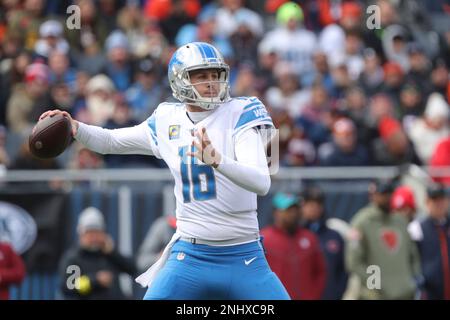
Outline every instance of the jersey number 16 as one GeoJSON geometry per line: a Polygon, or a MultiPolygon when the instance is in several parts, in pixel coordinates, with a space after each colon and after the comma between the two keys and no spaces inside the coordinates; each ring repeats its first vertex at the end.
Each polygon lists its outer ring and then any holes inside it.
{"type": "Polygon", "coordinates": [[[181,164],[182,190],[184,203],[188,203],[191,202],[191,193],[195,201],[202,201],[216,198],[216,182],[213,168],[207,165],[199,164],[197,159],[194,157],[188,157],[186,154],[189,147],[193,148],[191,152],[195,152],[195,146],[184,146],[179,148],[179,155],[181,159],[181,164]]]}

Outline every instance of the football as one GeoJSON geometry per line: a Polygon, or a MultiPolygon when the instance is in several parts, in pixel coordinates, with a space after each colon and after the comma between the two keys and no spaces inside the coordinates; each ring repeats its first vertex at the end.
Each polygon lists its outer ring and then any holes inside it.
{"type": "Polygon", "coordinates": [[[47,117],[39,121],[36,125],[33,131],[29,137],[29,148],[31,152],[35,157],[45,159],[56,157],[62,153],[70,143],[72,139],[70,119],[62,115],[56,115],[52,117],[47,117]]]}

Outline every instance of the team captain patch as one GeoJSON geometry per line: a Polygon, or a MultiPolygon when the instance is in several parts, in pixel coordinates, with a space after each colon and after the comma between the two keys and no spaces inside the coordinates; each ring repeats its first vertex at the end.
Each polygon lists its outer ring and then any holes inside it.
{"type": "Polygon", "coordinates": [[[169,140],[178,139],[180,135],[180,125],[170,125],[169,128],[169,140]]]}

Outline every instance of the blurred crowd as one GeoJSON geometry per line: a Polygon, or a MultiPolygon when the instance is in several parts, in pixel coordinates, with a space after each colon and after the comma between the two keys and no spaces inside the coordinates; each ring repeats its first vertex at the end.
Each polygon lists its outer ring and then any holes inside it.
{"type": "MultiPolygon", "coordinates": [[[[348,223],[333,217],[333,210],[327,210],[325,204],[327,196],[319,186],[314,184],[307,186],[298,193],[276,192],[272,198],[273,222],[263,227],[261,231],[266,258],[271,268],[278,276],[293,300],[339,300],[343,299],[408,300],[450,300],[450,221],[449,216],[450,198],[441,184],[427,184],[424,207],[420,208],[417,190],[397,180],[373,180],[368,187],[368,203],[358,210],[348,223]]],[[[176,217],[170,213],[165,213],[154,221],[135,256],[137,270],[144,271],[156,261],[176,230],[176,217]]]]}
{"type": "MultiPolygon", "coordinates": [[[[265,103],[280,133],[280,157],[282,166],[390,166],[410,163],[435,166],[450,166],[449,102],[450,98],[450,4],[448,0],[412,1],[374,0],[302,0],[290,2],[279,0],[118,0],[77,0],[73,1],[29,0],[1,0],[0,5],[0,161],[7,168],[49,168],[160,167],[165,165],[151,157],[129,156],[100,156],[75,144],[58,160],[40,161],[29,156],[26,137],[42,112],[54,108],[67,109],[77,120],[113,129],[143,122],[161,102],[173,99],[167,80],[167,63],[176,48],[191,41],[211,42],[222,52],[231,67],[231,96],[257,96],[265,103]],[[80,29],[68,29],[77,20],[65,11],[72,4],[79,7],[80,29]],[[366,11],[374,3],[376,17],[366,11]]],[[[450,177],[442,181],[450,185],[450,177]]]]}

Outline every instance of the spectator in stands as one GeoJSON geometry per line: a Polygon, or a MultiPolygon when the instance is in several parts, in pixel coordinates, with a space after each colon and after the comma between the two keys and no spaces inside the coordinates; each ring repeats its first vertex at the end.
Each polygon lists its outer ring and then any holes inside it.
{"type": "Polygon", "coordinates": [[[115,30],[107,37],[105,44],[105,49],[107,56],[107,61],[103,72],[113,81],[115,88],[119,91],[124,92],[129,87],[132,82],[133,76],[133,67],[131,63],[130,49],[128,40],[125,34],[119,30],[115,30]]]}
{"type": "MultiPolygon", "coordinates": [[[[439,167],[450,167],[450,136],[441,140],[437,145],[430,160],[429,166],[433,168],[439,169],[439,167]]],[[[446,186],[450,186],[450,175],[444,175],[439,175],[433,176],[434,181],[444,184],[446,186]]]]}
{"type": "Polygon", "coordinates": [[[232,45],[229,40],[229,38],[217,31],[217,18],[216,14],[217,10],[213,4],[205,7],[200,13],[197,18],[197,24],[185,24],[178,32],[175,39],[175,43],[177,47],[184,45],[191,42],[205,42],[210,43],[216,47],[221,51],[226,61],[230,64],[234,54],[232,45]]]}
{"type": "Polygon", "coordinates": [[[364,62],[364,68],[361,73],[358,80],[358,84],[362,87],[365,93],[369,96],[371,96],[380,91],[383,84],[384,76],[384,72],[381,66],[381,60],[374,49],[370,48],[366,48],[363,52],[364,62]]]}
{"type": "Polygon", "coordinates": [[[68,166],[71,169],[77,169],[81,170],[86,169],[100,169],[104,167],[104,163],[103,156],[88,149],[83,147],[82,144],[74,143],[72,148],[73,150],[73,154],[68,166]]]}
{"type": "Polygon", "coordinates": [[[359,32],[353,32],[347,31],[345,38],[345,49],[344,53],[345,57],[345,62],[347,66],[350,77],[353,81],[357,80],[364,68],[363,45],[361,37],[359,32]]]}
{"type": "Polygon", "coordinates": [[[408,129],[408,134],[419,157],[424,164],[428,164],[431,157],[439,142],[450,135],[450,128],[449,124],[450,116],[450,108],[443,97],[438,93],[434,93],[429,96],[423,117],[413,120],[408,129]]]}
{"type": "Polygon", "coordinates": [[[410,68],[410,62],[408,53],[408,40],[409,34],[407,30],[402,26],[398,24],[391,24],[385,28],[382,37],[382,42],[384,54],[386,58],[389,62],[399,66],[403,73],[407,73],[410,68]]]}
{"type": "Polygon", "coordinates": [[[317,187],[308,187],[301,194],[301,217],[306,228],[315,233],[319,239],[321,247],[325,257],[327,266],[326,270],[327,278],[326,285],[323,293],[320,299],[327,300],[340,300],[345,292],[348,278],[344,263],[344,240],[338,232],[327,227],[326,220],[326,216],[324,206],[324,196],[321,189],[317,187]]]}
{"type": "Polygon", "coordinates": [[[66,54],[58,50],[55,50],[49,53],[49,58],[48,63],[50,70],[50,83],[53,84],[59,82],[64,83],[70,87],[71,92],[75,91],[76,79],[76,70],[70,67],[70,63],[69,59],[66,54]]]}
{"type": "Polygon", "coordinates": [[[369,185],[370,204],[357,212],[351,221],[352,229],[349,234],[346,249],[346,266],[349,272],[356,275],[359,279],[360,283],[359,299],[413,299],[418,289],[418,280],[420,276],[420,260],[416,245],[411,239],[408,233],[406,218],[390,213],[390,203],[393,187],[390,181],[379,180],[369,185]],[[374,273],[368,269],[372,264],[379,267],[382,273],[377,286],[371,277],[374,273]]]}
{"type": "Polygon", "coordinates": [[[260,46],[273,49],[279,57],[279,60],[288,64],[293,72],[300,76],[300,83],[303,83],[303,78],[307,79],[310,78],[309,73],[313,72],[312,65],[313,67],[312,58],[317,48],[317,40],[315,34],[303,27],[304,18],[302,9],[299,5],[293,2],[287,2],[278,8],[276,16],[278,27],[273,30],[268,32],[261,41],[260,46]]]}
{"type": "Polygon", "coordinates": [[[424,106],[423,95],[417,83],[412,81],[408,81],[402,85],[399,97],[399,105],[396,110],[396,114],[398,118],[403,120],[403,123],[405,127],[409,125],[409,122],[413,121],[417,117],[422,115],[424,110],[424,106]]]}
{"type": "Polygon", "coordinates": [[[346,32],[353,33],[359,31],[362,15],[362,8],[358,3],[353,1],[336,3],[330,4],[328,0],[322,1],[319,5],[319,13],[322,21],[327,20],[326,26],[320,31],[319,42],[320,47],[326,54],[330,58],[337,54],[340,55],[344,54],[345,50],[346,32]],[[328,8],[325,8],[322,4],[328,2],[328,8]],[[332,19],[331,15],[335,15],[332,19]],[[324,16],[328,16],[328,18],[324,18],[324,16]]]}
{"type": "Polygon", "coordinates": [[[403,165],[401,164],[413,163],[418,165],[422,164],[400,123],[395,119],[391,117],[383,117],[379,122],[378,126],[379,138],[374,140],[373,144],[373,148],[375,164],[379,165],[388,166],[403,165]]]}
{"type": "Polygon", "coordinates": [[[333,79],[331,75],[329,66],[326,54],[319,50],[313,54],[314,69],[310,75],[310,78],[308,79],[304,76],[302,85],[307,88],[311,87],[314,83],[319,82],[326,88],[327,92],[331,95],[333,92],[334,86],[333,79]]]}
{"type": "Polygon", "coordinates": [[[267,90],[265,98],[269,106],[274,109],[287,111],[290,117],[294,119],[299,116],[304,108],[311,98],[311,94],[309,90],[301,90],[301,87],[298,81],[298,75],[287,63],[278,63],[274,69],[274,73],[277,81],[276,85],[267,90]]]}
{"type": "Polygon", "coordinates": [[[357,86],[352,86],[348,91],[347,89],[345,96],[345,100],[341,101],[339,108],[339,112],[343,115],[347,117],[352,121],[356,128],[356,137],[358,142],[365,146],[369,146],[371,132],[370,131],[370,127],[368,121],[369,117],[368,116],[369,111],[368,104],[368,97],[362,88],[357,86]]]}
{"type": "Polygon", "coordinates": [[[90,207],[83,210],[80,215],[77,227],[79,239],[79,243],[68,251],[65,254],[60,263],[60,275],[61,279],[60,288],[63,295],[64,299],[89,300],[108,300],[113,299],[118,300],[126,298],[119,285],[119,274],[123,272],[133,276],[135,275],[137,270],[133,261],[129,258],[123,256],[116,250],[113,240],[105,231],[105,223],[103,215],[99,210],[93,207],[90,207]],[[72,280],[69,266],[78,266],[80,272],[78,277],[72,280]]]}
{"type": "Polygon", "coordinates": [[[21,257],[15,252],[13,248],[9,243],[0,241],[0,300],[9,300],[9,287],[12,285],[20,285],[25,276],[25,272],[26,272],[24,263],[21,257]]]}
{"type": "Polygon", "coordinates": [[[259,96],[258,85],[259,87],[258,80],[255,74],[253,65],[250,63],[245,64],[241,63],[238,69],[235,81],[232,85],[231,91],[234,96],[259,96]]]}
{"type": "Polygon", "coordinates": [[[74,97],[69,87],[66,83],[62,82],[59,82],[52,85],[50,91],[51,98],[54,103],[59,107],[64,110],[70,111],[73,107],[74,101],[74,97]]]}
{"type": "MultiPolygon", "coordinates": [[[[165,167],[165,163],[161,160],[143,155],[104,155],[103,157],[105,166],[109,168],[123,168],[132,167],[136,168],[141,167],[165,167]]],[[[115,129],[137,125],[143,121],[136,121],[132,116],[132,111],[121,93],[114,95],[114,111],[110,119],[106,123],[104,128],[111,129],[115,129]]],[[[100,159],[98,155],[94,153],[95,156],[100,159]]]]}
{"type": "Polygon", "coordinates": [[[391,212],[399,214],[405,217],[408,222],[409,223],[413,221],[415,217],[417,208],[416,207],[416,203],[414,194],[411,188],[405,185],[404,186],[400,186],[395,189],[392,195],[390,204],[391,212]]]}
{"type": "Polygon", "coordinates": [[[258,44],[258,54],[255,60],[257,63],[257,68],[256,73],[259,79],[261,88],[265,91],[263,92],[266,93],[267,89],[271,87],[276,85],[276,79],[274,73],[275,67],[278,63],[279,59],[275,49],[269,44],[263,46],[258,44]]]}
{"type": "Polygon", "coordinates": [[[397,106],[401,103],[399,99],[402,86],[404,82],[405,74],[402,68],[399,64],[392,62],[388,62],[383,65],[384,77],[384,82],[382,86],[381,91],[389,96],[395,106],[397,106]]]}
{"type": "MultiPolygon", "coordinates": [[[[271,114],[273,122],[275,126],[279,131],[279,145],[280,155],[285,155],[287,150],[290,139],[294,136],[295,125],[293,120],[285,110],[281,110],[271,109],[271,114]]],[[[304,134],[303,127],[299,130],[301,131],[300,136],[304,134]]]]}
{"type": "Polygon", "coordinates": [[[253,30],[258,32],[261,36],[263,29],[263,22],[260,16],[255,12],[245,7],[244,6],[244,0],[221,0],[221,5],[218,9],[216,19],[217,26],[216,33],[223,36],[227,37],[231,37],[239,28],[240,24],[242,23],[242,19],[246,19],[248,23],[252,25],[253,30]]]}
{"type": "Polygon", "coordinates": [[[412,43],[408,45],[409,67],[409,71],[406,76],[406,79],[413,81],[418,84],[425,96],[426,96],[430,93],[431,89],[430,74],[431,76],[431,64],[423,48],[417,43],[412,43]]]}
{"type": "Polygon", "coordinates": [[[423,299],[434,300],[450,300],[450,219],[449,214],[450,200],[442,185],[433,185],[428,187],[427,194],[426,205],[428,217],[421,221],[414,221],[410,226],[409,230],[413,239],[417,242],[421,260],[424,279],[424,286],[423,299]]]}
{"type": "Polygon", "coordinates": [[[347,65],[345,62],[345,58],[341,55],[336,55],[328,60],[334,85],[331,95],[331,97],[336,99],[340,99],[345,97],[345,93],[354,85],[354,83],[351,78],[347,65]]]}
{"type": "Polygon", "coordinates": [[[145,58],[137,62],[137,69],[135,73],[135,82],[126,90],[125,97],[131,109],[131,115],[133,119],[139,123],[147,119],[149,114],[152,114],[157,105],[163,100],[163,91],[160,83],[159,82],[159,74],[158,67],[155,61],[149,58],[145,58]]]}
{"type": "Polygon", "coordinates": [[[114,111],[115,104],[114,103],[114,93],[116,92],[116,88],[110,78],[103,74],[100,74],[91,78],[86,85],[86,107],[83,114],[82,112],[77,118],[81,121],[86,120],[89,124],[98,125],[104,125],[111,117],[114,111]]]}
{"type": "Polygon", "coordinates": [[[8,58],[6,57],[0,58],[1,63],[0,64],[0,124],[6,125],[7,104],[13,91],[13,89],[17,84],[21,83],[25,77],[26,68],[31,62],[31,54],[26,51],[21,51],[13,58],[8,58]]]}
{"type": "Polygon", "coordinates": [[[76,55],[75,57],[77,68],[80,72],[85,72],[92,76],[100,73],[104,70],[106,62],[106,57],[102,50],[98,41],[94,37],[88,36],[81,42],[79,50],[76,51],[76,55]]]}
{"type": "Polygon", "coordinates": [[[316,153],[315,148],[311,141],[309,141],[303,131],[299,126],[293,129],[293,134],[287,146],[287,150],[282,160],[281,164],[288,166],[313,166],[316,162],[316,153]]]}
{"type": "Polygon", "coordinates": [[[49,58],[53,51],[57,51],[64,55],[64,56],[68,54],[70,48],[68,43],[63,37],[63,27],[61,23],[57,20],[49,20],[40,25],[39,31],[40,39],[36,43],[34,49],[36,54],[44,58],[49,58]]]}
{"type": "Polygon", "coordinates": [[[430,78],[431,82],[431,92],[436,92],[440,94],[445,97],[447,93],[447,86],[450,85],[449,73],[450,71],[450,65],[446,65],[442,58],[437,59],[433,60],[433,67],[430,78]]]}
{"type": "Polygon", "coordinates": [[[160,28],[170,44],[174,44],[176,35],[182,26],[191,23],[193,23],[201,8],[199,0],[146,0],[144,7],[144,13],[147,18],[157,21],[160,28]]]}
{"type": "Polygon", "coordinates": [[[233,48],[234,58],[238,66],[242,64],[249,63],[255,64],[254,60],[257,55],[258,45],[263,34],[264,30],[259,16],[249,13],[247,9],[239,9],[235,16],[237,24],[237,29],[228,37],[233,48]]]}
{"type": "Polygon", "coordinates": [[[146,23],[155,23],[148,20],[146,21],[141,13],[140,2],[138,1],[126,1],[125,6],[121,9],[119,11],[117,15],[117,25],[126,35],[129,40],[130,48],[132,55],[140,58],[146,55],[144,51],[146,39],[144,32],[145,27],[146,23]]]}
{"type": "Polygon", "coordinates": [[[7,114],[8,128],[17,133],[26,134],[26,130],[29,130],[38,118],[38,113],[45,111],[48,108],[52,106],[48,92],[49,84],[49,70],[46,64],[40,63],[33,63],[26,68],[24,83],[18,83],[14,88],[7,105],[7,114]]]}
{"type": "Polygon", "coordinates": [[[176,230],[176,216],[172,213],[168,213],[157,218],[152,224],[139,248],[136,259],[138,268],[142,272],[146,270],[156,262],[169,242],[176,230]]]}
{"type": "Polygon", "coordinates": [[[107,25],[102,16],[96,13],[96,6],[94,0],[77,0],[72,3],[80,8],[80,18],[81,28],[78,29],[68,30],[65,35],[70,45],[70,49],[80,52],[84,49],[82,48],[92,42],[98,43],[101,48],[103,48],[105,40],[111,30],[108,29],[107,25]]]}
{"type": "Polygon", "coordinates": [[[321,250],[319,241],[315,234],[299,225],[300,214],[299,207],[299,198],[295,195],[278,192],[273,198],[274,212],[274,225],[265,228],[260,232],[264,238],[264,246],[266,250],[266,257],[271,268],[277,275],[287,290],[292,299],[302,300],[321,299],[325,287],[326,277],[326,266],[325,259],[321,250]]]}
{"type": "Polygon", "coordinates": [[[8,32],[12,35],[21,39],[25,49],[29,50],[33,50],[38,39],[39,35],[38,36],[39,27],[42,23],[44,19],[43,14],[44,12],[45,0],[24,0],[22,7],[15,10],[11,10],[8,19],[8,32]]]}
{"type": "Polygon", "coordinates": [[[310,93],[310,98],[305,104],[301,110],[301,117],[306,118],[314,122],[319,123],[331,129],[332,124],[331,119],[332,102],[324,86],[318,82],[315,82],[311,88],[310,93]]]}
{"type": "Polygon", "coordinates": [[[332,132],[333,136],[333,141],[321,145],[318,152],[319,156],[319,164],[323,166],[365,166],[369,165],[369,156],[366,147],[358,142],[356,128],[352,121],[346,118],[341,118],[334,123],[332,132]]]}

